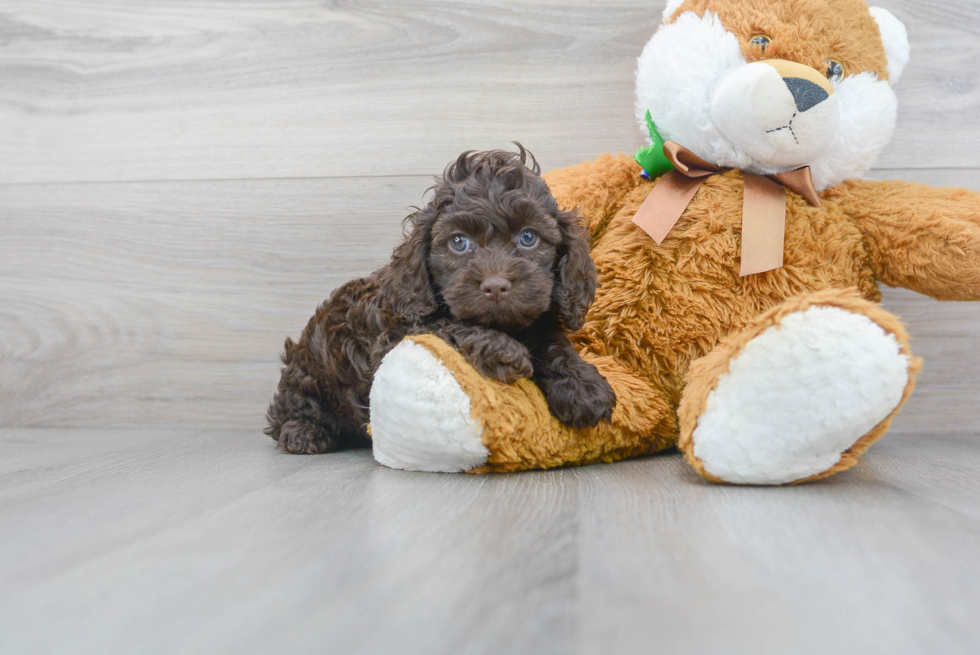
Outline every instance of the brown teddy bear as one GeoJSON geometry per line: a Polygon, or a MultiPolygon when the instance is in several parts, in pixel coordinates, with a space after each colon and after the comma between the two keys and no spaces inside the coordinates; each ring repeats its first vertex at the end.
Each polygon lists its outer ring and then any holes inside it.
{"type": "Polygon", "coordinates": [[[857,0],[672,0],[638,61],[636,116],[653,141],[634,158],[607,155],[545,176],[562,207],[578,208],[589,233],[601,286],[584,326],[572,337],[583,358],[597,367],[614,388],[618,401],[611,420],[589,429],[568,428],[550,415],[542,393],[527,379],[508,385],[481,377],[448,345],[432,336],[413,337],[394,348],[377,371],[370,399],[374,454],[379,463],[398,468],[432,471],[508,471],[617,460],[678,446],[695,471],[713,481],[747,484],[782,484],[818,479],[846,469],[883,433],[911,392],[918,365],[900,321],[879,306],[878,283],[909,288],[942,300],[980,300],[980,193],[907,183],[859,181],[894,131],[897,103],[892,89],[909,58],[906,28],[890,13],[857,0]]]}

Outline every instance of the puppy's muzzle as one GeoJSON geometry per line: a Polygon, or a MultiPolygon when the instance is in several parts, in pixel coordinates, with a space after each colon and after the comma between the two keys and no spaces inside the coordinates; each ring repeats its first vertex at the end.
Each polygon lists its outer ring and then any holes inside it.
{"type": "Polygon", "coordinates": [[[485,248],[476,252],[464,269],[459,272],[443,291],[443,295],[454,317],[507,330],[525,327],[550,307],[554,276],[550,268],[544,268],[526,259],[491,248],[485,248]]]}
{"type": "Polygon", "coordinates": [[[503,277],[497,276],[485,277],[479,287],[486,297],[492,300],[499,301],[506,297],[512,285],[511,281],[503,277]]]}

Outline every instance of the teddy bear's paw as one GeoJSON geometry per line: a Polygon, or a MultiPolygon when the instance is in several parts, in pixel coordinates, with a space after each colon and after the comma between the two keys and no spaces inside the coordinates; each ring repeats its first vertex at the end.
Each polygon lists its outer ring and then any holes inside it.
{"type": "Polygon", "coordinates": [[[901,404],[910,381],[910,361],[897,338],[866,315],[831,306],[818,305],[788,315],[750,340],[727,364],[727,372],[718,375],[688,442],[681,444],[692,463],[699,462],[708,477],[733,484],[784,484],[825,475],[853,464],[857,455],[848,451],[859,442],[868,443],[885,431],[881,425],[901,404]]]}
{"type": "Polygon", "coordinates": [[[370,395],[371,427],[374,457],[379,463],[392,468],[436,472],[457,472],[469,470],[486,463],[489,453],[482,441],[482,428],[471,415],[471,401],[452,374],[429,349],[411,340],[405,340],[385,356],[375,375],[370,395]]]}

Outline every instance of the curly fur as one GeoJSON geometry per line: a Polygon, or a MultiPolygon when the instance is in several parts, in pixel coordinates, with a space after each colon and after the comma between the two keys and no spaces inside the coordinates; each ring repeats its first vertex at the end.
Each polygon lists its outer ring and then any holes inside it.
{"type": "Polygon", "coordinates": [[[406,336],[432,333],[451,343],[481,374],[508,383],[531,377],[543,390],[556,417],[572,425],[587,427],[609,418],[615,403],[615,393],[593,366],[580,358],[565,333],[580,328],[596,291],[596,273],[585,234],[575,212],[561,211],[540,174],[538,163],[518,143],[519,153],[500,151],[462,153],[437,180],[429,203],[405,219],[410,233],[394,251],[391,262],[368,277],[347,282],[316,310],[298,342],[286,339],[281,381],[267,414],[267,433],[288,453],[317,453],[370,445],[368,400],[373,376],[383,357],[406,336]],[[520,241],[529,229],[536,240],[532,246],[520,241]]]}

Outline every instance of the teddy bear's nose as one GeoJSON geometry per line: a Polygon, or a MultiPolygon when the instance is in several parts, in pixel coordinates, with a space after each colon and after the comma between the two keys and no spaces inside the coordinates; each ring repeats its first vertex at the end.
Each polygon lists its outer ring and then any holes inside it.
{"type": "Polygon", "coordinates": [[[767,64],[777,71],[793,98],[798,112],[803,113],[828,99],[835,91],[834,87],[826,77],[812,67],[796,62],[784,60],[764,60],[760,63],[767,64]]]}
{"type": "Polygon", "coordinates": [[[825,90],[816,84],[808,80],[796,77],[790,77],[783,80],[793,96],[794,101],[799,112],[803,113],[827,99],[829,95],[825,90]]]}

